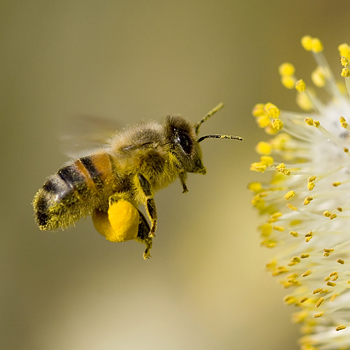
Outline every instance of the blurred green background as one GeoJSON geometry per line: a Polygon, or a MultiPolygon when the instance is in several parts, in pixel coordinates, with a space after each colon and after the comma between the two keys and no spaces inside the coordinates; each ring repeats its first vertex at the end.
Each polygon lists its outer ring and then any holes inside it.
{"type": "Polygon", "coordinates": [[[247,183],[262,177],[249,171],[249,164],[257,159],[254,150],[255,143],[267,137],[256,126],[250,111],[255,103],[272,101],[284,109],[297,109],[294,102],[295,93],[281,87],[277,70],[279,64],[287,60],[296,64],[298,76],[308,81],[314,65],[312,57],[300,47],[300,39],[305,33],[322,38],[330,65],[340,72],[337,45],[348,40],[349,1],[282,1],[278,0],[212,1],[114,1],[110,0],[10,1],[3,0],[0,5],[1,166],[0,345],[1,349],[51,350],[134,349],[297,349],[298,328],[289,321],[292,309],[284,305],[282,299],[286,293],[263,268],[275,252],[259,247],[260,240],[256,228],[260,220],[250,205],[251,195],[246,189],[247,183]],[[183,196],[179,182],[156,194],[159,224],[151,261],[142,260],[143,245],[133,242],[114,245],[94,231],[90,218],[83,220],[67,231],[53,233],[41,232],[34,223],[31,200],[48,175],[56,172],[67,159],[60,151],[58,128],[81,114],[116,119],[122,125],[132,124],[142,119],[162,120],[166,115],[181,113],[195,122],[222,100],[226,107],[202,126],[201,133],[223,133],[244,136],[245,142],[207,140],[202,145],[207,176],[189,175],[188,183],[189,193],[183,196]]]}

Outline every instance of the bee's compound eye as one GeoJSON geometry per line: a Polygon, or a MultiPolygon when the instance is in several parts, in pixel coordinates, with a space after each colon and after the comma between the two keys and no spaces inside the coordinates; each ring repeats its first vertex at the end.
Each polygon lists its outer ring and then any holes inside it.
{"type": "Polygon", "coordinates": [[[190,154],[192,149],[192,141],[188,134],[184,132],[179,132],[176,138],[176,141],[181,147],[186,154],[190,154]]]}

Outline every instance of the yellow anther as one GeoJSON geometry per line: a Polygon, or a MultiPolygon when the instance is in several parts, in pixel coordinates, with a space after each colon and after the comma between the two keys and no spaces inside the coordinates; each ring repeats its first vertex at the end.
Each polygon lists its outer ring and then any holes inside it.
{"type": "Polygon", "coordinates": [[[299,209],[297,207],[289,203],[287,205],[288,208],[294,211],[297,211],[299,209]]]}
{"type": "Polygon", "coordinates": [[[261,103],[255,105],[252,111],[252,115],[255,117],[259,117],[260,116],[265,115],[264,105],[265,107],[265,105],[261,103]]]}
{"type": "Polygon", "coordinates": [[[258,172],[263,172],[261,173],[265,172],[267,166],[266,165],[259,162],[255,162],[257,163],[252,163],[250,169],[250,170],[258,172]]]}
{"type": "Polygon", "coordinates": [[[296,257],[291,258],[291,262],[298,263],[300,263],[301,259],[299,257],[295,256],[296,257]]]}
{"type": "Polygon", "coordinates": [[[317,307],[317,308],[323,303],[324,299],[323,297],[320,297],[317,302],[316,301],[315,307],[317,307]]]}
{"type": "Polygon", "coordinates": [[[326,82],[325,75],[323,70],[319,65],[312,73],[311,77],[314,84],[318,87],[322,87],[324,86],[326,82]]]}
{"type": "Polygon", "coordinates": [[[303,47],[306,51],[311,51],[312,49],[312,37],[310,36],[304,36],[303,38],[302,36],[301,43],[303,47]]]}
{"type": "Polygon", "coordinates": [[[265,132],[270,135],[276,135],[274,134],[278,133],[279,130],[274,128],[274,126],[273,128],[271,124],[269,125],[265,128],[265,132]]]}
{"type": "Polygon", "coordinates": [[[275,221],[283,215],[281,212],[277,212],[271,215],[271,219],[273,219],[275,221]]]}
{"type": "Polygon", "coordinates": [[[313,232],[311,231],[310,231],[304,235],[306,236],[304,237],[312,237],[313,236],[313,232]]]}
{"type": "Polygon", "coordinates": [[[264,128],[268,126],[270,123],[270,119],[267,115],[264,115],[257,117],[256,121],[258,125],[260,128],[264,128]]]}
{"type": "Polygon", "coordinates": [[[341,212],[344,210],[340,207],[337,207],[337,209],[340,213],[341,212]]]}
{"type": "Polygon", "coordinates": [[[346,329],[346,326],[342,325],[337,327],[336,326],[336,331],[340,331],[346,329]]]}
{"type": "Polygon", "coordinates": [[[273,164],[274,163],[274,159],[272,157],[268,156],[263,156],[260,158],[260,162],[263,164],[268,166],[273,164]]]}
{"type": "Polygon", "coordinates": [[[299,107],[306,111],[309,111],[313,109],[313,105],[312,102],[309,97],[305,94],[297,94],[296,99],[296,101],[299,107]]]}
{"type": "Polygon", "coordinates": [[[304,201],[304,205],[308,205],[313,199],[313,197],[309,196],[305,198],[304,201]]]}
{"type": "Polygon", "coordinates": [[[350,152],[349,151],[349,149],[345,147],[344,146],[343,151],[346,153],[350,152]]]}
{"type": "Polygon", "coordinates": [[[310,191],[314,189],[315,185],[315,183],[313,182],[308,182],[307,186],[309,190],[310,191]]]}
{"type": "Polygon", "coordinates": [[[333,252],[335,250],[333,249],[325,249],[327,248],[323,249],[323,250],[325,253],[329,253],[329,254],[333,252]]]}
{"type": "Polygon", "coordinates": [[[335,219],[337,216],[337,214],[333,213],[335,214],[333,214],[329,217],[331,221],[332,220],[335,219]]]}
{"type": "Polygon", "coordinates": [[[331,282],[327,282],[327,285],[331,287],[335,287],[336,285],[336,283],[331,282]]]}
{"type": "Polygon", "coordinates": [[[348,44],[345,43],[340,45],[339,44],[338,48],[340,55],[341,56],[346,57],[344,58],[350,59],[350,48],[348,44]]]}
{"type": "Polygon", "coordinates": [[[295,72],[295,66],[294,68],[293,64],[287,62],[282,64],[279,67],[279,72],[281,76],[285,75],[290,76],[294,74],[295,72]]]}
{"type": "Polygon", "coordinates": [[[284,227],[280,226],[273,226],[273,229],[277,231],[283,232],[285,230],[284,227]]]}
{"type": "Polygon", "coordinates": [[[262,141],[258,143],[256,147],[256,151],[258,154],[269,155],[271,155],[270,154],[272,150],[272,147],[268,142],[264,142],[262,141]]]}
{"type": "Polygon", "coordinates": [[[267,115],[271,118],[278,118],[280,114],[280,112],[279,108],[275,105],[271,103],[267,103],[265,106],[265,111],[266,109],[267,115]]]}
{"type": "Polygon", "coordinates": [[[291,236],[292,235],[294,237],[298,237],[298,233],[295,231],[291,231],[289,232],[291,236]]]}
{"type": "Polygon", "coordinates": [[[347,68],[342,68],[341,75],[343,77],[349,77],[350,75],[350,70],[347,68]]]}
{"type": "Polygon", "coordinates": [[[248,185],[248,189],[255,193],[257,193],[261,191],[262,189],[262,184],[259,182],[252,182],[248,185]]]}
{"type": "Polygon", "coordinates": [[[295,83],[295,87],[298,92],[304,92],[306,88],[306,86],[305,82],[301,79],[299,80],[295,83]]]}
{"type": "Polygon", "coordinates": [[[302,259],[309,258],[310,254],[300,254],[300,256],[302,259]]]}
{"type": "Polygon", "coordinates": [[[292,190],[293,191],[289,191],[284,197],[284,199],[288,200],[295,196],[295,192],[292,190]]]}
{"type": "Polygon", "coordinates": [[[314,318],[318,318],[323,316],[324,312],[319,312],[321,313],[314,314],[314,318]]]}
{"type": "Polygon", "coordinates": [[[317,38],[313,38],[312,41],[312,50],[314,53],[318,53],[323,51],[323,45],[321,41],[317,38]]]}
{"type": "Polygon", "coordinates": [[[313,119],[308,117],[309,118],[305,118],[304,120],[306,123],[307,124],[310,126],[313,126],[314,124],[314,123],[313,119]]]}
{"type": "Polygon", "coordinates": [[[332,295],[330,299],[331,302],[335,300],[334,299],[339,295],[336,293],[332,295]]]}
{"type": "Polygon", "coordinates": [[[342,56],[341,59],[341,63],[343,67],[348,67],[350,63],[350,62],[349,58],[342,56]]]}
{"type": "Polygon", "coordinates": [[[296,299],[292,296],[287,296],[284,298],[284,302],[288,305],[290,305],[296,303],[296,299]]]}
{"type": "Polygon", "coordinates": [[[342,127],[346,129],[348,127],[348,123],[347,123],[345,118],[342,116],[339,118],[339,121],[342,127]]]}
{"type": "Polygon", "coordinates": [[[310,275],[311,275],[312,271],[310,270],[307,271],[302,274],[301,273],[301,277],[306,277],[310,275]]]}
{"type": "Polygon", "coordinates": [[[308,237],[306,237],[305,240],[306,244],[307,243],[314,237],[312,236],[308,237]]]}
{"type": "Polygon", "coordinates": [[[331,184],[335,187],[337,187],[341,185],[341,182],[334,182],[331,184]]]}
{"type": "Polygon", "coordinates": [[[330,217],[332,214],[328,211],[324,211],[323,214],[323,216],[328,217],[330,217]]]}
{"type": "Polygon", "coordinates": [[[318,288],[314,290],[313,293],[313,294],[317,294],[322,292],[323,289],[322,288],[318,288]]]}
{"type": "Polygon", "coordinates": [[[343,265],[345,263],[344,260],[340,259],[338,259],[337,262],[343,265]]]}
{"type": "Polygon", "coordinates": [[[296,79],[292,76],[286,76],[286,75],[281,77],[281,81],[282,85],[288,89],[293,89],[295,86],[296,79]]]}
{"type": "Polygon", "coordinates": [[[316,176],[312,176],[308,178],[308,182],[312,182],[316,180],[317,177],[316,176]]]}
{"type": "Polygon", "coordinates": [[[299,225],[304,221],[300,220],[297,219],[295,220],[290,221],[290,226],[295,226],[299,225]]]}
{"type": "Polygon", "coordinates": [[[258,228],[261,230],[261,235],[265,237],[267,237],[271,234],[272,230],[272,225],[268,223],[262,225],[258,228]]]}
{"type": "Polygon", "coordinates": [[[272,127],[277,130],[281,130],[282,129],[284,124],[283,123],[280,119],[273,119],[272,123],[272,127]]]}
{"type": "Polygon", "coordinates": [[[316,122],[315,120],[313,124],[317,129],[320,125],[320,122],[316,120],[316,122]]]}

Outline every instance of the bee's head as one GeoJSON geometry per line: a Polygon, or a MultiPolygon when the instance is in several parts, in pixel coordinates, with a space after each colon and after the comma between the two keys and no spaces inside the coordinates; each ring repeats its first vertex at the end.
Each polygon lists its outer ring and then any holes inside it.
{"type": "Polygon", "coordinates": [[[202,163],[202,156],[199,144],[202,141],[208,138],[233,139],[242,141],[244,139],[238,136],[215,134],[209,134],[198,138],[199,129],[202,124],[224,106],[221,102],[206,115],[194,126],[184,118],[180,116],[171,117],[167,117],[166,123],[167,137],[171,142],[173,147],[174,153],[183,166],[184,170],[188,172],[205,174],[206,170],[202,163]]]}

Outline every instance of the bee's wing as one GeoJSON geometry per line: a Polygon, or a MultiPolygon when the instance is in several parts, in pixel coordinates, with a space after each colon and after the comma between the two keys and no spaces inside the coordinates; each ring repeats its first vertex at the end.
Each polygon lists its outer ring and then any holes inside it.
{"type": "Polygon", "coordinates": [[[61,146],[63,153],[73,158],[76,158],[91,154],[91,150],[98,148],[104,148],[108,147],[108,141],[115,135],[117,130],[120,128],[120,124],[114,121],[109,119],[84,115],[86,116],[79,116],[71,119],[68,125],[64,127],[65,131],[59,136],[62,146],[61,146]]]}

